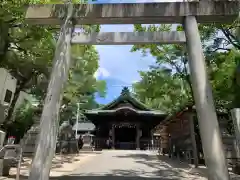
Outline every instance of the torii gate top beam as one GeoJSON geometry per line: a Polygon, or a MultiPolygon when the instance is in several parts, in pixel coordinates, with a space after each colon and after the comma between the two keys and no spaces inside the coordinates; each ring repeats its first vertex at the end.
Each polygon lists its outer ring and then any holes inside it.
{"type": "MultiPolygon", "coordinates": [[[[232,1],[225,1],[203,0],[198,2],[176,2],[154,3],[147,3],[135,4],[131,3],[125,4],[75,4],[76,12],[74,16],[78,24],[156,24],[167,23],[171,24],[176,23],[182,23],[185,16],[192,15],[196,16],[198,22],[201,23],[230,23],[234,21],[237,17],[239,12],[240,6],[240,0],[232,1]]],[[[60,18],[62,13],[63,5],[57,4],[59,5],[35,5],[28,7],[26,15],[26,21],[32,24],[36,24],[59,25],[61,22],[60,18]]]]}

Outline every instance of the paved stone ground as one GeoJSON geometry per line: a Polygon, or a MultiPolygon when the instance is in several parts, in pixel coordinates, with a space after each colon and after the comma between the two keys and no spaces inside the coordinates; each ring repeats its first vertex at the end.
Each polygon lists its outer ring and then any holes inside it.
{"type": "Polygon", "coordinates": [[[103,151],[103,153],[95,157],[89,161],[84,164],[81,164],[74,172],[67,176],[57,179],[60,180],[145,180],[165,180],[169,179],[176,180],[184,179],[193,180],[204,180],[208,178],[204,177],[201,177],[201,173],[193,170],[190,166],[182,164],[176,163],[175,161],[171,161],[166,157],[161,159],[157,159],[156,152],[144,151],[108,151],[103,151]]]}
{"type": "MultiPolygon", "coordinates": [[[[55,178],[69,174],[78,167],[79,167],[80,164],[84,164],[85,163],[89,160],[95,157],[100,152],[82,152],[78,154],[59,156],[61,155],[56,155],[53,160],[52,163],[52,168],[50,173],[50,177],[53,178],[55,178]]],[[[21,178],[19,179],[23,180],[27,179],[27,178],[29,174],[29,169],[31,165],[31,159],[29,158],[24,158],[24,162],[21,165],[21,172],[20,170],[21,178]]],[[[9,177],[0,177],[0,180],[15,180],[16,176],[17,170],[16,168],[11,168],[9,177]]]]}
{"type": "MultiPolygon", "coordinates": [[[[176,161],[171,160],[167,157],[163,157],[157,158],[156,152],[144,151],[124,151],[110,150],[108,151],[103,151],[87,161],[83,163],[77,165],[73,171],[64,175],[60,177],[51,177],[50,180],[206,180],[206,169],[195,169],[184,163],[180,163],[176,161]]],[[[239,176],[233,179],[240,179],[239,176]]]]}

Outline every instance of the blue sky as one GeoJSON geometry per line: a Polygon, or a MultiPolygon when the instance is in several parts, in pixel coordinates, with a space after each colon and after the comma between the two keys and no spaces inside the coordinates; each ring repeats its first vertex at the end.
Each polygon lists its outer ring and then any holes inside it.
{"type": "MultiPolygon", "coordinates": [[[[99,63],[100,67],[99,69],[100,75],[113,78],[118,79],[124,82],[126,82],[126,84],[130,84],[140,79],[138,71],[141,70],[148,70],[149,65],[153,65],[155,60],[151,55],[146,56],[148,57],[143,57],[141,53],[142,52],[130,52],[132,47],[132,45],[106,45],[108,46],[103,45],[99,45],[95,47],[99,53],[100,59],[99,63]]],[[[129,32],[133,31],[133,25],[102,25],[101,27],[101,31],[104,32],[129,32]]]]}
{"type": "MultiPolygon", "coordinates": [[[[99,63],[100,67],[96,73],[96,77],[99,79],[106,80],[107,84],[107,94],[105,98],[101,98],[97,97],[96,100],[100,103],[105,104],[111,101],[115,98],[120,95],[121,89],[125,86],[129,86],[131,89],[131,84],[135,82],[140,80],[140,77],[138,71],[147,71],[150,65],[154,64],[155,60],[150,54],[147,56],[142,56],[141,52],[130,52],[132,47],[131,45],[124,45],[126,46],[118,45],[114,46],[108,45],[109,46],[101,45],[95,47],[99,53],[100,59],[99,63]]],[[[129,32],[133,31],[133,25],[101,25],[101,32],[129,32]]],[[[147,0],[149,1],[143,0],[98,0],[93,3],[132,3],[155,2],[172,2],[183,1],[181,0],[147,0]]]]}
{"type": "MultiPolygon", "coordinates": [[[[107,103],[112,100],[119,95],[123,86],[130,86],[131,89],[131,84],[135,82],[140,80],[140,77],[138,71],[147,71],[150,65],[154,64],[155,60],[150,54],[143,57],[140,51],[136,52],[130,52],[133,45],[114,45],[116,46],[110,45],[97,45],[96,48],[99,54],[100,59],[99,64],[99,68],[95,76],[99,79],[106,80],[107,84],[107,94],[106,98],[97,98],[98,102],[103,103],[107,103]]],[[[133,31],[133,25],[101,25],[101,32],[129,32],[133,31]]]]}

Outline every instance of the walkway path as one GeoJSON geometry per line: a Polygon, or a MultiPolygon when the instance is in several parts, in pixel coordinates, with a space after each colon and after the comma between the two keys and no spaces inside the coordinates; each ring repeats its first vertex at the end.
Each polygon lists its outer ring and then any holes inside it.
{"type": "MultiPolygon", "coordinates": [[[[108,150],[110,151],[95,152],[93,157],[75,166],[75,170],[72,169],[71,172],[66,172],[68,170],[65,168],[60,168],[65,170],[65,176],[57,177],[51,177],[50,180],[207,180],[206,175],[206,169],[196,169],[192,168],[187,164],[171,160],[167,157],[157,158],[156,152],[144,151],[126,151],[108,150]]],[[[27,179],[26,175],[25,177],[21,177],[21,180],[27,179]]],[[[234,180],[240,179],[239,176],[234,178],[234,180]]],[[[83,156],[81,159],[83,160],[83,156]]]]}
{"type": "Polygon", "coordinates": [[[153,180],[158,179],[165,180],[169,179],[174,180],[186,179],[191,180],[203,180],[208,179],[201,176],[195,171],[190,167],[186,165],[177,163],[173,161],[170,161],[167,157],[160,160],[157,158],[156,153],[147,151],[103,151],[102,154],[98,155],[92,159],[85,163],[81,165],[70,175],[59,179],[60,180],[109,180],[153,180]]]}
{"type": "MultiPolygon", "coordinates": [[[[60,177],[70,173],[82,164],[84,164],[88,161],[92,159],[94,159],[95,156],[99,154],[99,152],[82,152],[76,155],[62,155],[64,156],[56,155],[54,158],[52,162],[52,168],[50,173],[50,177],[54,179],[57,179],[57,177],[60,177]]],[[[20,180],[26,180],[29,174],[29,169],[31,165],[31,159],[29,158],[24,158],[24,162],[21,165],[21,170],[20,172],[21,176],[20,180]]],[[[15,180],[16,178],[17,168],[11,168],[9,177],[1,177],[0,175],[0,180],[15,180]]]]}

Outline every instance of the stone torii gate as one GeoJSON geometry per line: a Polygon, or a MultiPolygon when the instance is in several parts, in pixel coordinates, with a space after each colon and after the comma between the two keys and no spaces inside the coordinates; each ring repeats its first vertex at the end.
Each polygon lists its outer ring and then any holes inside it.
{"type": "Polygon", "coordinates": [[[220,1],[210,0],[203,0],[195,2],[184,2],[133,4],[111,4],[97,5],[75,4],[67,3],[64,5],[37,5],[28,7],[26,15],[26,21],[32,24],[61,25],[60,35],[58,40],[54,58],[54,63],[51,78],[49,84],[41,119],[41,128],[38,142],[29,178],[31,180],[47,180],[51,166],[51,161],[53,157],[56,143],[56,137],[58,125],[58,115],[61,99],[61,91],[66,80],[70,64],[71,48],[71,43],[86,44],[100,44],[117,45],[121,44],[172,43],[186,43],[188,55],[192,86],[198,116],[205,159],[209,174],[209,179],[214,180],[229,180],[229,176],[218,123],[210,85],[207,75],[205,62],[198,29],[197,23],[231,23],[237,18],[240,7],[240,0],[234,0],[230,1],[224,0],[220,1]],[[183,24],[185,32],[146,32],[138,33],[134,32],[110,33],[92,33],[88,35],[84,34],[74,33],[74,26],[85,24],[162,24],[160,23],[172,24],[176,23],[183,24]]]}

